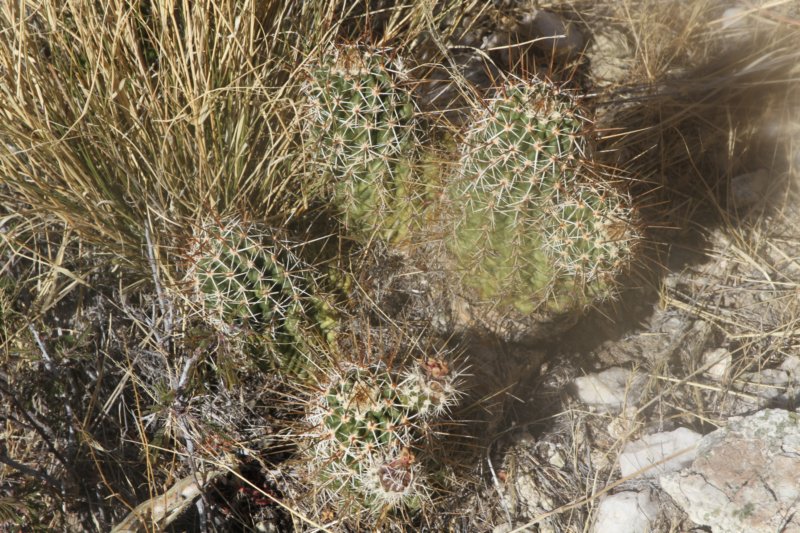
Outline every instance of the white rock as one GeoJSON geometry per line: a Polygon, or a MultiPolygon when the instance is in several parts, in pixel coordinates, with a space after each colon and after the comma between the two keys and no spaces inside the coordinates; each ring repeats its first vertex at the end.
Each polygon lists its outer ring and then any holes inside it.
{"type": "Polygon", "coordinates": [[[737,380],[737,384],[741,384],[741,390],[747,394],[754,395],[761,399],[761,404],[774,401],[786,403],[791,399],[788,396],[790,384],[793,380],[788,371],[777,369],[766,369],[756,372],[749,372],[742,375],[737,380]]]}
{"type": "Polygon", "coordinates": [[[652,478],[673,471],[679,470],[691,464],[695,457],[698,443],[703,436],[698,433],[686,428],[679,428],[673,431],[657,433],[646,436],[636,441],[628,443],[619,457],[619,465],[622,476],[626,477],[642,471],[637,477],[652,478]]]}
{"type": "Polygon", "coordinates": [[[746,28],[746,24],[745,20],[749,11],[742,7],[732,7],[724,10],[721,19],[721,25],[723,30],[740,29],[746,28]]]}
{"type": "Polygon", "coordinates": [[[705,374],[717,381],[723,381],[727,378],[732,362],[732,355],[729,350],[722,348],[707,351],[703,354],[702,363],[704,367],[708,365],[705,374]]]}
{"type": "Polygon", "coordinates": [[[618,411],[627,405],[633,405],[641,395],[643,385],[646,378],[637,372],[618,367],[613,367],[599,373],[576,378],[573,382],[579,400],[585,404],[598,410],[604,412],[618,411]]]}
{"type": "Polygon", "coordinates": [[[651,524],[658,514],[658,507],[651,499],[649,491],[635,492],[628,491],[606,496],[600,501],[595,521],[591,529],[592,533],[646,533],[652,531],[651,524]]]}
{"type": "Polygon", "coordinates": [[[796,378],[800,376],[800,357],[792,355],[793,356],[788,356],[780,366],[780,369],[785,371],[796,378]]]}
{"type": "Polygon", "coordinates": [[[689,516],[695,523],[712,527],[715,533],[735,533],[800,532],[800,415],[794,412],[768,408],[748,417],[735,417],[730,419],[727,427],[717,430],[702,438],[697,450],[697,456],[691,467],[679,472],[667,474],[660,478],[661,486],[689,516]]]}

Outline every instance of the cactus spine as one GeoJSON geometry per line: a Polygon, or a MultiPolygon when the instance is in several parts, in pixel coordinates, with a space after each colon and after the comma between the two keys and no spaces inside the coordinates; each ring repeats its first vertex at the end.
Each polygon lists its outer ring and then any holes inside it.
{"type": "Polygon", "coordinates": [[[332,200],[347,226],[356,234],[368,238],[376,236],[387,241],[402,238],[413,221],[420,202],[416,201],[420,193],[414,171],[418,142],[415,112],[410,93],[401,83],[404,77],[400,64],[389,61],[385,52],[371,51],[355,46],[339,46],[329,50],[308,70],[308,79],[303,88],[307,104],[305,135],[307,146],[313,154],[312,165],[315,175],[312,181],[325,184],[333,182],[332,200]]]}
{"type": "Polygon", "coordinates": [[[629,263],[633,243],[637,238],[632,208],[627,197],[593,176],[588,123],[574,97],[547,82],[536,80],[530,83],[508,84],[469,127],[462,151],[458,175],[448,189],[452,206],[454,235],[449,248],[472,300],[490,303],[497,312],[514,315],[548,314],[579,310],[613,293],[613,278],[629,263]]]}

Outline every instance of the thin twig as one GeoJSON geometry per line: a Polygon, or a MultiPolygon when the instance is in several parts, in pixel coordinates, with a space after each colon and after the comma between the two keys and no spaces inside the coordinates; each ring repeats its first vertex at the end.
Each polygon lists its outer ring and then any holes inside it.
{"type": "Polygon", "coordinates": [[[49,355],[44,344],[41,340],[33,324],[29,322],[28,329],[41,352],[42,358],[44,362],[45,368],[49,373],[54,374],[53,359],[49,355]]]}
{"type": "Polygon", "coordinates": [[[148,211],[148,223],[144,225],[144,233],[147,246],[147,256],[159,304],[161,314],[164,318],[164,332],[168,338],[171,334],[173,322],[173,309],[168,300],[164,295],[161,285],[157,266],[155,258],[154,246],[150,234],[150,226],[151,222],[148,211]]]}
{"type": "Polygon", "coordinates": [[[497,492],[501,505],[506,516],[507,524],[513,524],[512,518],[498,479],[489,454],[487,454],[486,460],[490,470],[492,478],[493,483],[497,492]]]}

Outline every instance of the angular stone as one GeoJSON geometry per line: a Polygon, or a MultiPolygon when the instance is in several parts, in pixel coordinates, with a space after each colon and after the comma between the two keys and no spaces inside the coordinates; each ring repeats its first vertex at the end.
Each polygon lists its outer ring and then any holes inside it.
{"type": "Polygon", "coordinates": [[[591,533],[606,533],[610,532],[621,533],[642,533],[652,530],[651,522],[658,516],[658,507],[652,499],[649,491],[636,492],[626,491],[605,497],[600,501],[595,521],[591,529],[591,533]]]}
{"type": "Polygon", "coordinates": [[[582,50],[585,42],[581,33],[574,25],[566,23],[559,15],[545,10],[537,10],[533,17],[526,17],[522,24],[528,29],[528,33],[536,39],[535,46],[546,51],[552,50],[559,54],[573,54],[582,50]]]}
{"type": "Polygon", "coordinates": [[[723,381],[727,378],[732,362],[732,354],[725,348],[718,348],[704,353],[702,362],[704,367],[708,365],[705,374],[716,381],[723,381]]]}
{"type": "Polygon", "coordinates": [[[784,532],[800,532],[800,415],[794,412],[775,409],[767,409],[747,417],[730,418],[728,425],[703,437],[698,446],[697,456],[692,466],[680,472],[663,475],[660,479],[661,486],[689,516],[695,523],[712,527],[715,533],[747,532],[751,533],[784,532]]]}
{"type": "Polygon", "coordinates": [[[602,412],[620,411],[623,407],[633,405],[641,395],[643,385],[646,378],[637,372],[619,367],[613,367],[599,373],[578,377],[573,381],[573,385],[580,401],[602,412]]]}

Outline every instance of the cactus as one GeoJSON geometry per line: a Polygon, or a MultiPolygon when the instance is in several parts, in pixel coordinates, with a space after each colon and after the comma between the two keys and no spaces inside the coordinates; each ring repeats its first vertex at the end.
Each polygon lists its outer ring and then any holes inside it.
{"type": "Polygon", "coordinates": [[[318,429],[319,436],[310,450],[310,466],[313,475],[322,480],[332,502],[345,497],[359,508],[375,513],[401,506],[416,507],[428,496],[429,488],[414,452],[415,446],[424,448],[430,421],[442,416],[458,400],[457,375],[442,358],[425,358],[412,364],[406,372],[392,372],[380,363],[367,366],[349,366],[327,385],[319,400],[309,412],[309,422],[318,429]]]}
{"type": "Polygon", "coordinates": [[[494,312],[506,316],[551,315],[579,310],[614,293],[613,279],[629,263],[633,246],[638,236],[630,201],[624,194],[601,182],[593,174],[588,123],[574,97],[547,82],[534,79],[531,83],[508,84],[469,127],[460,161],[458,176],[448,188],[452,209],[454,237],[449,246],[455,268],[461,272],[468,299],[479,305],[490,303],[494,312]]]}
{"type": "Polygon", "coordinates": [[[307,111],[304,122],[306,144],[312,154],[313,182],[327,184],[333,182],[332,199],[345,224],[354,234],[369,238],[377,236],[387,241],[403,238],[415,219],[420,205],[419,196],[425,194],[415,175],[416,154],[418,143],[415,112],[409,91],[402,86],[403,73],[399,62],[392,63],[383,51],[370,51],[358,46],[339,46],[329,50],[308,69],[308,78],[303,87],[307,111]]]}
{"type": "Polygon", "coordinates": [[[597,174],[588,122],[575,96],[543,80],[509,83],[478,114],[468,129],[458,164],[457,176],[445,188],[444,202],[434,194],[438,167],[421,155],[417,133],[420,129],[408,92],[395,80],[403,78],[381,51],[365,51],[356,47],[338,47],[314,64],[304,88],[312,118],[306,122],[306,136],[315,153],[315,167],[325,183],[334,181],[332,197],[350,228],[370,238],[377,236],[394,245],[404,238],[422,243],[432,240],[426,228],[452,229],[443,263],[437,258],[421,259],[439,269],[461,273],[461,286],[456,290],[480,321],[543,323],[558,315],[568,316],[614,294],[616,277],[630,264],[639,234],[630,199],[597,174]]]}
{"type": "Polygon", "coordinates": [[[274,238],[271,232],[256,225],[232,220],[205,224],[197,231],[189,257],[186,279],[202,307],[206,321],[225,334],[243,330],[257,335],[278,353],[293,356],[283,359],[284,365],[298,365],[297,360],[292,360],[306,341],[305,329],[313,328],[323,335],[332,334],[334,320],[330,309],[321,298],[309,292],[313,283],[299,259],[286,244],[274,238]]]}

